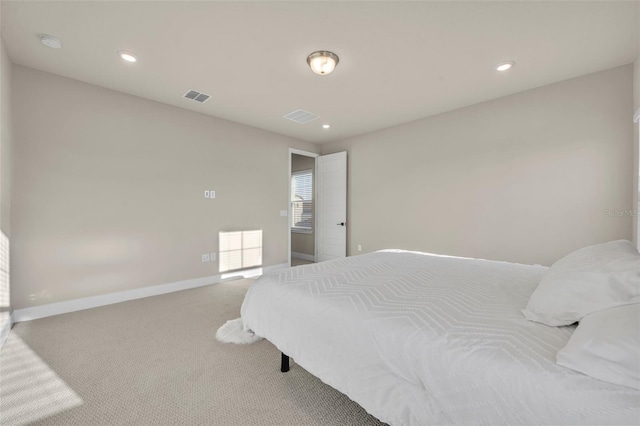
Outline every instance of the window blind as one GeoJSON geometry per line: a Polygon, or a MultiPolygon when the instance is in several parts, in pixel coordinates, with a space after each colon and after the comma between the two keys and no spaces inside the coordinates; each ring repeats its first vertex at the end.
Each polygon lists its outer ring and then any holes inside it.
{"type": "Polygon", "coordinates": [[[292,230],[312,231],[313,227],[313,177],[312,170],[305,170],[292,173],[291,182],[291,224],[292,230]]]}

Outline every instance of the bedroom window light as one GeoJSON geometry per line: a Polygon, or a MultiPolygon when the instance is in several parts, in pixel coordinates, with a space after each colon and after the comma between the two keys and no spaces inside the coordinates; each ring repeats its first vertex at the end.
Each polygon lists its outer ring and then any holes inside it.
{"type": "Polygon", "coordinates": [[[262,266],[262,230],[251,230],[249,231],[219,232],[219,272],[224,272],[262,266]]]}
{"type": "Polygon", "coordinates": [[[293,172],[291,178],[291,228],[292,232],[303,233],[311,233],[313,229],[313,174],[311,169],[293,172]]]}

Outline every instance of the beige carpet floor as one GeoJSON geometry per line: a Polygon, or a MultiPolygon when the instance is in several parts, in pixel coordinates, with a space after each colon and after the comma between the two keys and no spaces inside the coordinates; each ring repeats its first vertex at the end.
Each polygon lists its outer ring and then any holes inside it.
{"type": "Polygon", "coordinates": [[[17,324],[0,352],[0,424],[85,425],[188,425],[381,425],[378,421],[341,393],[326,385],[296,364],[285,374],[279,372],[280,355],[277,349],[267,341],[245,346],[221,343],[215,340],[215,332],[226,320],[237,318],[243,297],[252,280],[240,280],[17,324]]]}

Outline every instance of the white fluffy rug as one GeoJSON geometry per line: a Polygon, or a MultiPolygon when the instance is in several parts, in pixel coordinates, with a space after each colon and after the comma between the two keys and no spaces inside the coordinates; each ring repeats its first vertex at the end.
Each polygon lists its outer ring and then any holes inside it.
{"type": "Polygon", "coordinates": [[[217,330],[216,335],[217,340],[225,343],[246,344],[250,344],[262,340],[262,338],[256,335],[250,330],[245,330],[242,319],[238,318],[233,320],[228,321],[217,330]]]}

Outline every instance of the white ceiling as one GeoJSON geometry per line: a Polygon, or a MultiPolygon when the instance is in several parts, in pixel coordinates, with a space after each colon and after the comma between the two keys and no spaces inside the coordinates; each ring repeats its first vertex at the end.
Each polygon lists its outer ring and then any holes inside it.
{"type": "Polygon", "coordinates": [[[633,62],[637,52],[639,2],[522,2],[328,2],[324,2],[82,1],[2,1],[2,35],[11,59],[15,63],[316,143],[338,140],[562,80],[633,62]],[[312,74],[305,61],[310,52],[327,49],[339,54],[340,62],[333,74],[323,77],[312,74]],[[281,117],[299,107],[321,117],[307,124],[298,124],[281,117]],[[54,35],[64,43],[59,51],[42,46],[37,35],[44,33],[54,35]],[[212,95],[204,105],[180,97],[190,88],[212,95]],[[115,52],[127,49],[140,57],[138,64],[124,63],[115,52]],[[495,64],[505,60],[517,60],[517,66],[505,74],[495,71],[495,64]],[[332,124],[329,130],[321,129],[323,122],[332,124]]]}

